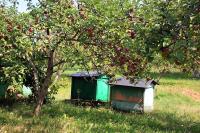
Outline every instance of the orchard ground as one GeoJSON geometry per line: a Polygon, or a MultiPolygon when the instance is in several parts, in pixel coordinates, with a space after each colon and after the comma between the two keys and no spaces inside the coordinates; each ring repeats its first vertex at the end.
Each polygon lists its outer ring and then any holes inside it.
{"type": "MultiPolygon", "coordinates": [[[[36,132],[61,133],[66,132],[134,132],[138,133],[143,132],[183,132],[200,133],[200,80],[194,79],[187,75],[182,73],[177,72],[173,72],[166,75],[161,79],[159,86],[156,86],[155,109],[152,113],[145,114],[125,113],[121,112],[117,112],[106,107],[100,107],[96,108],[88,107],[75,106],[63,101],[70,98],[70,78],[63,76],[59,82],[60,88],[58,93],[56,96],[56,101],[53,103],[44,105],[41,115],[33,118],[31,113],[30,113],[33,109],[33,105],[29,104],[19,103],[15,104],[11,107],[7,106],[0,106],[0,132],[7,132],[11,133],[18,132],[29,132],[27,133],[36,132]]],[[[155,72],[153,75],[157,75],[155,72]]]]}

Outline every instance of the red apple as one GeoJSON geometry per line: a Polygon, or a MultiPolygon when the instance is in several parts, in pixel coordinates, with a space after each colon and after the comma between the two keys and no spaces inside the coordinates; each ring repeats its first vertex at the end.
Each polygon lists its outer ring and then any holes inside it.
{"type": "Polygon", "coordinates": [[[120,57],[119,60],[120,64],[123,65],[126,61],[125,57],[120,57]]]}
{"type": "Polygon", "coordinates": [[[89,37],[93,37],[93,29],[92,28],[88,28],[87,31],[89,37]]]}
{"type": "Polygon", "coordinates": [[[130,50],[127,48],[125,48],[125,52],[128,52],[130,50]]]}
{"type": "Polygon", "coordinates": [[[133,31],[130,32],[130,36],[133,40],[136,36],[136,33],[133,31]]]}
{"type": "Polygon", "coordinates": [[[129,30],[128,32],[131,39],[134,39],[136,36],[136,32],[133,30],[129,30]]]}
{"type": "Polygon", "coordinates": [[[34,32],[33,31],[32,27],[30,27],[29,30],[30,33],[34,32]]]}

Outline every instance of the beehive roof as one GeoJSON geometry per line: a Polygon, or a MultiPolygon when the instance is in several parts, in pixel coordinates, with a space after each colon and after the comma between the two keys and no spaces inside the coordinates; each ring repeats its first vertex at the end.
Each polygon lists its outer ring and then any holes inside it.
{"type": "Polygon", "coordinates": [[[154,80],[150,80],[138,79],[133,82],[132,82],[128,79],[124,78],[120,78],[115,81],[108,84],[113,85],[127,86],[131,87],[144,88],[149,88],[156,85],[157,84],[159,84],[154,80]]]}
{"type": "Polygon", "coordinates": [[[69,75],[72,77],[97,77],[101,75],[103,75],[99,72],[95,71],[90,71],[86,72],[88,71],[82,71],[84,72],[79,72],[69,75]]]}

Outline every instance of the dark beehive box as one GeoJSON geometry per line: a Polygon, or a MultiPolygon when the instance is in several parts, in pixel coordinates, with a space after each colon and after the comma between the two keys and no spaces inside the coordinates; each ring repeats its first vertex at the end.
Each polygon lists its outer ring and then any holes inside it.
{"type": "Polygon", "coordinates": [[[110,87],[108,83],[109,77],[105,75],[97,73],[98,72],[80,72],[71,75],[72,79],[71,92],[71,97],[72,101],[74,99],[87,100],[94,101],[109,102],[110,100],[110,87]]]}

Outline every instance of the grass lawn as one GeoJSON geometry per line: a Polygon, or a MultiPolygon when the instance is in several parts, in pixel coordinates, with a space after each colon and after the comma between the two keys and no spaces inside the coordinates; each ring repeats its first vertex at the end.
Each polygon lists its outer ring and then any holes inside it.
{"type": "Polygon", "coordinates": [[[156,87],[155,105],[155,109],[152,113],[144,114],[127,113],[117,112],[105,107],[94,108],[90,107],[78,107],[65,102],[64,101],[65,99],[70,98],[70,78],[64,77],[59,81],[60,87],[59,93],[56,96],[56,101],[52,104],[48,104],[44,105],[41,115],[37,118],[33,118],[30,112],[32,111],[33,105],[29,105],[22,103],[15,104],[11,107],[5,106],[0,106],[0,132],[7,132],[11,133],[18,132],[25,132],[29,133],[34,132],[48,132],[52,133],[77,132],[102,132],[100,133],[109,132],[121,132],[142,133],[161,132],[200,133],[200,80],[190,78],[183,74],[177,73],[170,73],[163,77],[160,82],[160,85],[156,87]]]}

